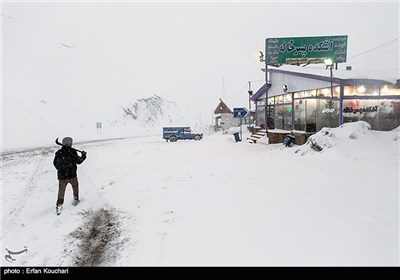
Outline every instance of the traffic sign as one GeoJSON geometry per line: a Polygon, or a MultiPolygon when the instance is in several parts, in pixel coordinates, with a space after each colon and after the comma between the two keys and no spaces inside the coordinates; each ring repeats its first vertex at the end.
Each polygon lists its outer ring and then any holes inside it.
{"type": "Polygon", "coordinates": [[[248,110],[245,108],[233,108],[234,119],[235,118],[239,118],[246,117],[247,113],[248,115],[248,110]]]}

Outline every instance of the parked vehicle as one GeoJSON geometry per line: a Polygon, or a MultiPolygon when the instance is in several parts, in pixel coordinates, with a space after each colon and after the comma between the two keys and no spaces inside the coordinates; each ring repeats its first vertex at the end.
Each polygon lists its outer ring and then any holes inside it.
{"type": "Polygon", "coordinates": [[[202,139],[203,137],[203,133],[193,133],[193,132],[190,127],[163,127],[163,137],[166,141],[175,142],[178,140],[189,140],[193,139],[197,141],[202,139]]]}

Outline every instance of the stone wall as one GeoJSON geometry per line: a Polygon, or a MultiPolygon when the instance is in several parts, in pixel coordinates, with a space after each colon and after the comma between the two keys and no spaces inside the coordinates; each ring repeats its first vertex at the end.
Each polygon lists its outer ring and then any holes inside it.
{"type": "Polygon", "coordinates": [[[297,145],[301,145],[305,144],[308,138],[313,134],[315,133],[300,133],[296,132],[294,133],[295,139],[295,144],[297,145]]]}
{"type": "Polygon", "coordinates": [[[283,143],[285,138],[287,134],[290,134],[287,132],[274,132],[270,130],[268,130],[268,143],[270,144],[283,143]]]}
{"type": "Polygon", "coordinates": [[[309,133],[305,132],[304,133],[300,132],[280,131],[277,131],[269,130],[268,131],[269,144],[283,143],[286,136],[286,135],[291,134],[295,136],[295,141],[293,142],[297,145],[301,145],[305,144],[307,140],[313,133],[309,133]]]}

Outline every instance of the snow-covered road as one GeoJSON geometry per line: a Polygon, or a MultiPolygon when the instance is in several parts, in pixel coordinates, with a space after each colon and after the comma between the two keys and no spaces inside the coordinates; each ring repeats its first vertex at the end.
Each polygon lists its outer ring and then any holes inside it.
{"type": "Polygon", "coordinates": [[[2,257],[2,264],[8,266],[72,266],[76,265],[129,266],[199,265],[206,266],[335,265],[399,265],[399,140],[393,140],[393,134],[370,131],[358,139],[337,140],[337,146],[322,152],[294,153],[300,147],[284,148],[281,144],[269,145],[235,143],[232,135],[210,135],[199,141],[166,142],[159,137],[139,137],[81,144],[75,147],[88,151],[88,159],[77,168],[82,202],[76,207],[72,206],[72,189],[68,185],[64,210],[60,217],[55,214],[57,187],[56,171],[52,163],[57,146],[2,154],[2,253],[7,249],[15,252],[27,248],[29,252],[12,256],[16,260],[11,263],[2,257]]]}

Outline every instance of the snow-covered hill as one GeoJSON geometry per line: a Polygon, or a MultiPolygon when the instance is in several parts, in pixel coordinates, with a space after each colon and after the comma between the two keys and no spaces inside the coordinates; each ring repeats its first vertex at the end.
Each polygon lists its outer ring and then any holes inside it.
{"type": "Polygon", "coordinates": [[[164,99],[158,95],[154,95],[149,98],[142,98],[138,99],[135,103],[130,106],[124,107],[122,108],[124,112],[123,114],[125,122],[123,123],[130,123],[128,122],[136,123],[142,127],[149,127],[147,128],[155,127],[159,128],[159,127],[171,125],[188,125],[186,120],[180,112],[177,106],[174,102],[164,99]]]}
{"type": "Polygon", "coordinates": [[[176,103],[158,95],[148,97],[138,98],[132,103],[111,103],[101,109],[95,106],[88,108],[76,101],[64,106],[56,99],[46,99],[34,100],[28,103],[23,101],[19,104],[10,101],[3,122],[2,134],[3,138],[3,149],[22,148],[54,144],[54,138],[70,136],[77,141],[83,141],[126,137],[150,135],[161,135],[163,126],[173,125],[180,126],[186,125],[194,127],[199,125],[202,132],[207,127],[186,120],[176,103]],[[101,123],[101,129],[97,129],[97,123],[101,123]],[[20,108],[13,111],[9,108],[20,108]]]}

